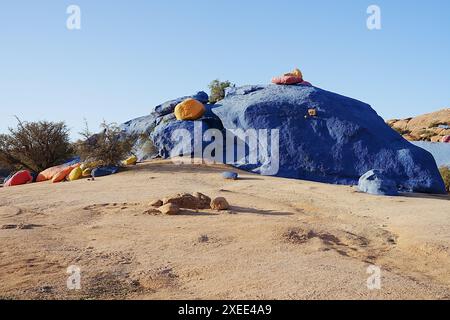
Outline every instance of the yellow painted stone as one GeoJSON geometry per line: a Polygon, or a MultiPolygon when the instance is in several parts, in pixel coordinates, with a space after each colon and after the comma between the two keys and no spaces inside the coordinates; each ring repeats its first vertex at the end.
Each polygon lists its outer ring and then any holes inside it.
{"type": "Polygon", "coordinates": [[[83,178],[84,177],[88,177],[92,175],[91,174],[92,168],[85,168],[82,173],[83,178]]]}
{"type": "Polygon", "coordinates": [[[135,155],[133,155],[122,162],[123,165],[134,165],[136,164],[138,159],[137,158],[135,155]]]}
{"type": "Polygon", "coordinates": [[[79,167],[77,167],[72,170],[69,175],[68,178],[69,181],[74,181],[80,179],[82,176],[82,169],[79,167]]]}
{"type": "Polygon", "coordinates": [[[303,75],[301,71],[297,68],[292,71],[288,73],[285,73],[284,76],[292,76],[296,77],[301,78],[303,79],[303,75]]]}
{"type": "Polygon", "coordinates": [[[292,70],[292,74],[297,77],[303,78],[302,72],[297,68],[293,71],[292,70]]]}

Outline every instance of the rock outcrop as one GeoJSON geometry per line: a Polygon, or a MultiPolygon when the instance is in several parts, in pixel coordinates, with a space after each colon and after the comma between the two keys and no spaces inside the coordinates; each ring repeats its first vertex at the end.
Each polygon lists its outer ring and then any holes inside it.
{"type": "MultiPolygon", "coordinates": [[[[363,174],[373,169],[381,169],[388,178],[395,182],[399,190],[432,193],[445,193],[445,187],[432,155],[426,151],[409,143],[387,125],[368,104],[317,88],[303,85],[283,86],[272,85],[262,86],[233,87],[226,91],[226,98],[213,105],[206,104],[207,98],[203,92],[190,96],[205,104],[206,114],[198,121],[177,121],[173,113],[175,106],[188,97],[173,100],[156,107],[149,116],[130,121],[121,126],[125,133],[139,134],[145,138],[144,142],[153,146],[153,153],[144,152],[140,145],[136,146],[140,160],[156,156],[167,158],[171,156],[176,144],[172,137],[172,133],[179,128],[194,133],[196,124],[201,124],[201,134],[211,128],[217,129],[225,134],[235,129],[248,130],[278,130],[279,143],[272,144],[270,136],[267,140],[268,151],[277,147],[279,151],[279,168],[273,175],[281,177],[301,179],[327,183],[356,185],[363,174]]],[[[272,165],[270,156],[261,153],[263,142],[259,140],[257,144],[247,144],[243,160],[249,160],[249,155],[257,153],[258,160],[228,163],[245,170],[265,174],[272,165]]],[[[207,144],[203,141],[192,141],[186,141],[186,148],[195,146],[203,150],[207,144]]]]}
{"type": "Polygon", "coordinates": [[[450,107],[439,111],[418,116],[414,118],[388,120],[387,124],[402,135],[406,139],[410,141],[420,141],[441,142],[445,136],[450,136],[450,107]]]}
{"type": "Polygon", "coordinates": [[[358,189],[363,192],[375,195],[381,195],[394,196],[398,195],[397,186],[395,182],[385,175],[382,170],[371,170],[362,176],[359,180],[358,189]]]}

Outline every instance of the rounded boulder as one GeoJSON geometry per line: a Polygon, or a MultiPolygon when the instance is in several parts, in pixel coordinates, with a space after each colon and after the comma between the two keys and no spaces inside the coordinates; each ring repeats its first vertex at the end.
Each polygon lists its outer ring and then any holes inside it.
{"type": "Polygon", "coordinates": [[[390,179],[382,170],[371,170],[365,174],[359,179],[358,188],[360,191],[371,194],[375,195],[398,196],[398,191],[397,186],[394,180],[390,179]]]}
{"type": "Polygon", "coordinates": [[[174,112],[177,119],[178,120],[197,120],[201,118],[204,114],[206,110],[204,106],[200,101],[190,98],[185,100],[176,106],[174,112]]]}
{"type": "Polygon", "coordinates": [[[225,198],[221,197],[218,197],[211,201],[211,209],[216,210],[225,210],[229,209],[229,204],[225,198]]]}
{"type": "Polygon", "coordinates": [[[235,172],[231,172],[227,171],[222,173],[222,177],[227,180],[237,180],[238,178],[238,174],[235,172]]]}

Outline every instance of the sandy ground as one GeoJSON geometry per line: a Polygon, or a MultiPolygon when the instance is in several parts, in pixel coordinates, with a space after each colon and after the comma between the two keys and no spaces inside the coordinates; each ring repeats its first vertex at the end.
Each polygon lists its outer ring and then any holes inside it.
{"type": "Polygon", "coordinates": [[[318,299],[450,299],[450,198],[445,196],[412,195],[400,197],[379,197],[358,193],[353,188],[254,175],[242,173],[239,181],[225,181],[220,176],[223,166],[185,165],[179,166],[167,161],[155,161],[140,164],[114,176],[59,184],[44,183],[0,189],[0,298],[9,299],[318,299]],[[225,212],[203,211],[185,211],[180,216],[164,216],[149,212],[149,201],[176,193],[197,191],[209,196],[225,196],[233,207],[225,212]],[[67,290],[67,268],[73,264],[81,269],[81,290],[67,290]],[[371,264],[381,268],[381,289],[369,290],[367,286],[367,269],[371,264]]]}

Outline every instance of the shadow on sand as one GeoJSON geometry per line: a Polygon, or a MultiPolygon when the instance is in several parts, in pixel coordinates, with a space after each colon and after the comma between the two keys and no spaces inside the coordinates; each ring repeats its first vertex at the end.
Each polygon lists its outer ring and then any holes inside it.
{"type": "Polygon", "coordinates": [[[411,198],[425,199],[438,200],[450,201],[450,195],[441,195],[435,194],[415,193],[400,193],[400,197],[411,198]]]}
{"type": "Polygon", "coordinates": [[[232,206],[231,205],[230,210],[235,212],[238,213],[249,213],[261,215],[280,216],[287,216],[294,215],[294,213],[290,212],[271,210],[266,210],[251,208],[236,206],[232,206]]]}

